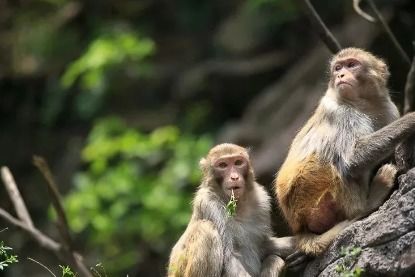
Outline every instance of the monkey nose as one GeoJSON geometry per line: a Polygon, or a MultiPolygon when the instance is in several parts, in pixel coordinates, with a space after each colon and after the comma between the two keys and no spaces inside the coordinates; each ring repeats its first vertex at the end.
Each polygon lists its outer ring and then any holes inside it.
{"type": "Polygon", "coordinates": [[[230,176],[232,181],[237,181],[239,178],[239,176],[235,174],[236,175],[232,175],[230,176]]]}

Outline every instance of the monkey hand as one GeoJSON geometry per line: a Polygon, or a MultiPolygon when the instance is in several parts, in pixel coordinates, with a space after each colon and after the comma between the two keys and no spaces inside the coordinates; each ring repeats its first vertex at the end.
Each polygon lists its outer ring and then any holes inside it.
{"type": "Polygon", "coordinates": [[[299,250],[296,251],[288,256],[287,257],[285,261],[286,265],[287,268],[293,271],[299,271],[303,269],[311,258],[311,256],[306,255],[306,254],[299,250]]]}

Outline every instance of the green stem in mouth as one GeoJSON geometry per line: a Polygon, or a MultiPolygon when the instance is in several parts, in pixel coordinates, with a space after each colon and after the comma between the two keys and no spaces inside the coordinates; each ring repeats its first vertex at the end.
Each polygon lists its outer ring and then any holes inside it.
{"type": "Polygon", "coordinates": [[[234,216],[236,212],[237,205],[237,201],[234,195],[234,193],[233,188],[231,192],[231,197],[229,202],[227,203],[226,208],[227,212],[229,216],[234,216]]]}

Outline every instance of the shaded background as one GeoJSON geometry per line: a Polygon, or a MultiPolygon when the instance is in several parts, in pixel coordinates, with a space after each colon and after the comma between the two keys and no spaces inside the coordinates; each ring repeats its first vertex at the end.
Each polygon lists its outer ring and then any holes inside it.
{"type": "MultiPolygon", "coordinates": [[[[217,142],[234,142],[251,148],[254,165],[259,181],[270,190],[272,179],[287,152],[291,139],[316,106],[326,87],[328,50],[317,36],[298,1],[284,0],[128,0],[78,1],[56,0],[0,0],[0,164],[10,166],[37,227],[54,238],[58,237],[44,181],[32,163],[32,155],[39,154],[48,160],[64,198],[65,207],[77,246],[89,265],[110,276],[163,276],[170,250],[186,226],[191,212],[190,201],[199,181],[198,160],[217,142]]],[[[392,74],[390,84],[393,100],[400,106],[408,68],[378,24],[368,22],[357,16],[348,0],[313,0],[315,8],[343,46],[363,47],[386,59],[392,74]]],[[[13,248],[20,261],[3,272],[0,276],[46,276],[44,269],[25,258],[30,257],[42,262],[59,275],[61,262],[7,222],[0,221],[0,229],[9,228],[0,233],[0,239],[13,248]]],[[[415,39],[415,2],[410,0],[381,1],[377,3],[407,54],[412,57],[411,41],[415,39]]],[[[279,235],[289,234],[285,224],[275,211],[274,218],[275,232],[279,235]]],[[[0,206],[9,211],[14,210],[3,187],[0,191],[0,206]]],[[[363,10],[369,10],[366,4],[362,3],[363,10]]]]}

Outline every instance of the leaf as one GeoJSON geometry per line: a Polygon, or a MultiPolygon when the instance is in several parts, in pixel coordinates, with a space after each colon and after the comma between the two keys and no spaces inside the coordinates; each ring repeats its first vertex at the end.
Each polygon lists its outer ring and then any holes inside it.
{"type": "Polygon", "coordinates": [[[231,198],[229,202],[227,204],[226,209],[229,216],[234,216],[236,213],[237,204],[237,200],[235,198],[233,190],[232,191],[231,198]]]}

